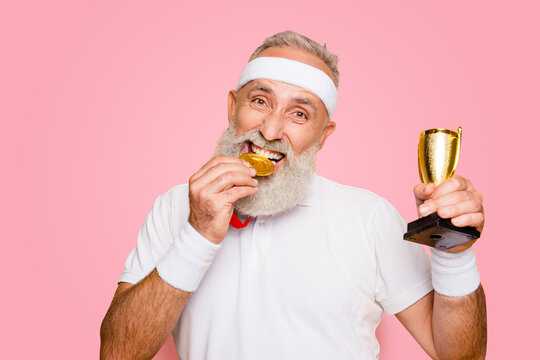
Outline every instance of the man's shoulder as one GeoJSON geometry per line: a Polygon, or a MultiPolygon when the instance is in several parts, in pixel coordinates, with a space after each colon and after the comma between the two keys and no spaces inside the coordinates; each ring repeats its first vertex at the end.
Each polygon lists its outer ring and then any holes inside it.
{"type": "Polygon", "coordinates": [[[185,184],[180,184],[176,185],[171,188],[165,193],[164,192],[163,196],[169,199],[174,199],[172,198],[178,197],[182,198],[188,195],[189,191],[189,184],[187,183],[183,183],[185,184]]]}
{"type": "Polygon", "coordinates": [[[362,188],[342,184],[328,179],[319,175],[315,175],[315,188],[317,193],[331,198],[360,201],[374,204],[384,199],[383,197],[369,190],[362,188]]]}
{"type": "Polygon", "coordinates": [[[342,214],[347,213],[353,216],[360,216],[369,218],[378,211],[376,209],[393,209],[394,207],[383,196],[379,195],[372,191],[362,188],[342,184],[317,175],[315,181],[314,191],[316,195],[317,201],[322,207],[335,210],[342,214]]]}
{"type": "Polygon", "coordinates": [[[185,183],[186,184],[179,184],[174,186],[164,193],[162,193],[159,197],[160,200],[166,202],[170,207],[175,208],[179,206],[181,207],[185,207],[185,204],[189,204],[189,184],[185,183]]]}

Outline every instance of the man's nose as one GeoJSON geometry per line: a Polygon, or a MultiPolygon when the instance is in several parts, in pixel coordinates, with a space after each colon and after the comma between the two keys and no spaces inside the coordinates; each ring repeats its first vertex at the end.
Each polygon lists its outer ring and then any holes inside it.
{"type": "Polygon", "coordinates": [[[286,119],[277,112],[274,111],[264,116],[262,124],[260,128],[260,131],[264,138],[269,141],[282,139],[283,134],[286,123],[286,119]]]}

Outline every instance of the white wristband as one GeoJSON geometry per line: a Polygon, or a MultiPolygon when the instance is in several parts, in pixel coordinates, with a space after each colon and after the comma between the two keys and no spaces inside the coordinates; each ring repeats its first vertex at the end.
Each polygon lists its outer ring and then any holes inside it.
{"type": "Polygon", "coordinates": [[[453,297],[464,296],[470,294],[476,290],[480,283],[480,278],[476,264],[473,249],[469,248],[464,251],[457,253],[449,253],[438,249],[430,248],[431,254],[432,278],[432,283],[434,290],[443,295],[453,297]]]}
{"type": "Polygon", "coordinates": [[[210,265],[221,245],[213,243],[208,240],[201,235],[187,222],[181,234],[175,238],[172,245],[168,251],[158,263],[156,269],[161,278],[170,285],[178,289],[188,292],[192,292],[197,289],[203,277],[210,265]]]}

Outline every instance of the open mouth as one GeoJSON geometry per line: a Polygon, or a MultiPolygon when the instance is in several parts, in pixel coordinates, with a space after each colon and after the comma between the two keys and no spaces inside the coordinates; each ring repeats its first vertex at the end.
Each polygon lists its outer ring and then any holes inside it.
{"type": "Polygon", "coordinates": [[[251,142],[247,142],[247,151],[253,153],[263,156],[267,158],[275,165],[285,158],[285,154],[272,150],[263,148],[256,145],[251,142]]]}

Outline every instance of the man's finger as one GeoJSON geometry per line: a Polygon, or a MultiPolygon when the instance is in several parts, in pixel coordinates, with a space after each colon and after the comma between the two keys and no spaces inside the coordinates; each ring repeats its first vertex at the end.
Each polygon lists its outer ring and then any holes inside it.
{"type": "Polygon", "coordinates": [[[471,226],[477,228],[481,233],[483,228],[484,222],[484,213],[468,213],[451,219],[452,224],[458,227],[471,226]]]}
{"type": "Polygon", "coordinates": [[[220,196],[223,196],[225,200],[226,201],[231,204],[238,200],[238,199],[251,195],[255,194],[258,190],[258,188],[257,187],[245,186],[236,186],[234,187],[229,189],[221,193],[220,196]]]}
{"type": "Polygon", "coordinates": [[[437,210],[435,203],[431,200],[428,200],[423,203],[422,203],[417,207],[419,216],[424,217],[429,215],[432,213],[436,212],[437,210]]]}
{"type": "Polygon", "coordinates": [[[454,175],[437,186],[434,191],[432,197],[434,199],[441,197],[446,194],[457,191],[461,191],[469,189],[469,181],[461,176],[454,175]]]}
{"type": "Polygon", "coordinates": [[[435,186],[432,184],[426,184],[420,183],[415,186],[413,191],[415,196],[417,205],[419,205],[424,201],[428,199],[432,196],[435,186]]]}
{"type": "Polygon", "coordinates": [[[436,209],[440,209],[444,207],[453,205],[462,202],[471,200],[474,201],[476,200],[471,192],[467,191],[456,191],[444,195],[440,197],[429,200],[430,204],[436,209]]]}
{"type": "Polygon", "coordinates": [[[458,217],[465,214],[474,213],[480,213],[482,210],[482,206],[473,200],[466,200],[468,201],[459,202],[448,206],[440,207],[437,211],[438,215],[443,218],[451,218],[458,217]]]}
{"type": "Polygon", "coordinates": [[[242,164],[235,163],[229,162],[221,162],[210,168],[196,180],[198,187],[202,187],[206,186],[223,174],[227,172],[236,172],[243,173],[250,177],[254,176],[256,173],[255,169],[250,168],[242,164]]]}
{"type": "Polygon", "coordinates": [[[244,172],[233,171],[229,171],[219,175],[214,179],[206,186],[206,190],[211,194],[218,194],[231,188],[238,186],[258,187],[258,181],[249,175],[244,172]]]}
{"type": "Polygon", "coordinates": [[[204,165],[194,174],[190,177],[190,183],[196,180],[205,173],[211,168],[221,163],[234,163],[243,165],[247,167],[250,165],[246,162],[238,158],[229,156],[216,156],[210,160],[204,165]]]}

